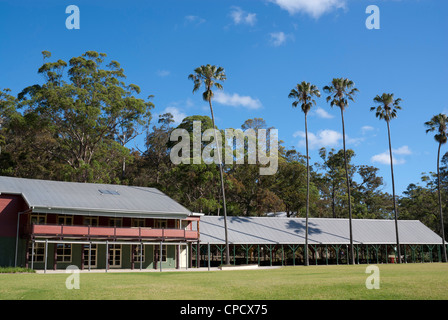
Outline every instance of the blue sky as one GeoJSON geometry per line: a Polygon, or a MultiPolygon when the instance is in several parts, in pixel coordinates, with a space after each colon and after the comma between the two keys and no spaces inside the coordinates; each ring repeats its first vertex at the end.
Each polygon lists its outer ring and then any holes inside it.
{"type": "MultiPolygon", "coordinates": [[[[41,50],[52,51],[53,58],[66,60],[90,50],[107,53],[108,58],[119,61],[125,70],[127,81],[141,86],[141,98],[154,94],[155,114],[171,111],[179,122],[183,116],[199,114],[209,115],[208,105],[202,101],[200,94],[192,94],[192,82],[186,78],[197,67],[204,64],[215,64],[225,68],[227,76],[223,92],[216,96],[214,104],[218,128],[238,128],[246,119],[260,117],[279,130],[279,137],[287,147],[293,146],[305,154],[303,142],[304,118],[300,110],[292,108],[288,93],[300,81],[312,82],[321,89],[337,76],[352,79],[360,91],[345,113],[347,146],[356,152],[354,163],[377,166],[386,183],[384,191],[391,192],[389,164],[385,161],[388,149],[386,124],[376,119],[370,109],[377,94],[392,93],[403,100],[399,117],[391,122],[395,162],[396,192],[400,195],[410,183],[418,183],[422,172],[435,171],[437,146],[431,135],[426,135],[423,123],[436,114],[448,111],[448,103],[445,98],[448,79],[448,2],[443,0],[385,0],[381,1],[347,0],[241,0],[93,1],[0,1],[0,88],[10,88],[15,95],[26,86],[43,81],[36,71],[42,64],[41,50]],[[80,11],[80,30],[68,30],[64,24],[68,16],[65,12],[67,5],[77,5],[80,11]],[[380,30],[370,30],[365,27],[367,5],[377,5],[380,10],[380,30]]],[[[311,162],[320,161],[317,152],[320,147],[342,149],[340,110],[330,108],[323,95],[309,116],[311,162]]],[[[143,139],[136,139],[137,146],[143,148],[143,139]]]]}

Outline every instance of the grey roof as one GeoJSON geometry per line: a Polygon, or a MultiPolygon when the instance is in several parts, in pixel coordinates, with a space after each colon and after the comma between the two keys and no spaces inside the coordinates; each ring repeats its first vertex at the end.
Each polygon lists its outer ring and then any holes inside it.
{"type": "MultiPolygon", "coordinates": [[[[305,218],[249,217],[243,217],[229,216],[227,220],[229,244],[305,244],[305,218]]],[[[363,219],[352,219],[354,244],[396,244],[395,220],[363,219]]],[[[320,218],[309,218],[309,244],[349,244],[349,219],[320,218]]],[[[399,220],[398,226],[399,232],[399,239],[401,244],[441,244],[443,239],[418,220],[399,220]]],[[[202,216],[200,224],[200,239],[201,243],[224,244],[224,217],[210,216],[202,216]]]]}
{"type": "Polygon", "coordinates": [[[180,218],[184,218],[190,215],[190,211],[160,191],[154,188],[139,187],[119,185],[84,183],[67,182],[27,179],[0,176],[0,194],[21,194],[29,207],[33,209],[33,212],[50,213],[92,215],[93,216],[108,215],[136,217],[147,217],[180,218]]]}

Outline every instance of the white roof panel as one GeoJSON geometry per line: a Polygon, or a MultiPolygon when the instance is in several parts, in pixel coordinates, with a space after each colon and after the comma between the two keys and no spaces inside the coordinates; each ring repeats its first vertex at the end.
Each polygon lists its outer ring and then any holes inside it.
{"type": "MultiPolygon", "coordinates": [[[[229,216],[227,220],[229,244],[305,244],[305,218],[248,217],[241,217],[229,216]]],[[[354,244],[396,244],[395,220],[353,219],[352,221],[354,244]]],[[[318,218],[309,218],[309,244],[349,244],[349,219],[318,218]]],[[[399,238],[401,244],[441,244],[443,239],[418,220],[398,220],[399,238]]],[[[224,220],[222,216],[202,216],[200,224],[200,239],[201,243],[224,244],[224,220]]]]}
{"type": "Polygon", "coordinates": [[[0,194],[19,194],[23,196],[28,205],[34,212],[70,214],[108,215],[113,214],[125,216],[142,217],[149,215],[154,216],[179,218],[188,216],[192,213],[187,209],[157,189],[153,188],[118,185],[86,183],[66,182],[16,178],[0,176],[0,194]]]}

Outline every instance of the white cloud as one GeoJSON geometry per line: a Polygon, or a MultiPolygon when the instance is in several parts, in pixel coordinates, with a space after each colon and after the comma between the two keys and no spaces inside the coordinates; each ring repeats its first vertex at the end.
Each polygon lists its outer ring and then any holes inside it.
{"type": "MultiPolygon", "coordinates": [[[[387,152],[383,152],[385,153],[378,154],[371,157],[371,161],[374,163],[384,164],[385,165],[389,165],[390,163],[390,154],[387,152]]],[[[403,164],[406,162],[405,159],[393,157],[393,161],[394,165],[398,165],[403,164]]]]}
{"type": "Polygon", "coordinates": [[[326,119],[330,119],[334,118],[334,116],[330,114],[322,108],[317,108],[315,111],[315,112],[318,117],[326,119]]]}
{"type": "Polygon", "coordinates": [[[166,77],[170,75],[170,71],[166,70],[158,70],[157,73],[158,76],[162,77],[166,77]]]}
{"type": "MultiPolygon", "coordinates": [[[[396,165],[404,164],[406,161],[403,157],[398,158],[394,156],[397,155],[404,156],[409,155],[413,154],[412,153],[408,146],[403,146],[397,149],[392,149],[392,153],[393,155],[392,159],[395,166],[396,165]]],[[[390,155],[389,151],[385,151],[385,152],[372,156],[371,159],[372,162],[386,165],[390,165],[390,155]]]]}
{"type": "MultiPolygon", "coordinates": [[[[316,134],[308,131],[308,141],[310,149],[315,149],[325,147],[339,147],[342,143],[342,133],[329,129],[319,130],[316,134]]],[[[306,136],[304,131],[298,131],[293,134],[293,137],[300,137],[301,139],[298,144],[301,147],[306,146],[306,136]]],[[[365,140],[362,137],[352,138],[346,135],[346,141],[347,145],[355,145],[355,146],[365,140]]]]}
{"type": "Polygon", "coordinates": [[[406,145],[404,146],[403,146],[397,149],[391,149],[393,150],[393,154],[402,155],[411,155],[412,153],[408,146],[406,145]]]}
{"type": "Polygon", "coordinates": [[[250,13],[246,12],[239,7],[232,7],[232,9],[230,15],[231,16],[234,23],[238,25],[239,24],[244,24],[251,25],[251,26],[255,25],[257,19],[255,13],[250,13]]]}
{"type": "Polygon", "coordinates": [[[198,16],[190,15],[184,17],[185,23],[186,24],[190,24],[199,25],[206,22],[206,20],[198,16]]]}
{"type": "Polygon", "coordinates": [[[283,9],[288,11],[291,14],[295,14],[301,12],[308,14],[317,19],[323,14],[331,11],[335,9],[346,8],[346,0],[269,0],[278,5],[283,9]]]}
{"type": "Polygon", "coordinates": [[[185,117],[187,117],[187,115],[178,108],[173,106],[168,106],[159,114],[157,113],[153,115],[153,119],[155,119],[157,123],[159,115],[161,115],[167,113],[171,113],[173,116],[174,124],[179,125],[185,117]]]}
{"type": "Polygon", "coordinates": [[[240,95],[236,93],[232,94],[228,94],[220,91],[216,91],[214,95],[214,101],[221,104],[230,106],[239,107],[239,106],[250,109],[258,109],[262,107],[262,105],[260,101],[249,96],[240,96],[240,95]]]}
{"type": "MultiPolygon", "coordinates": [[[[328,129],[320,130],[317,134],[311,133],[313,132],[308,132],[308,139],[309,147],[312,149],[326,147],[334,147],[338,145],[342,139],[342,134],[336,131],[328,129]]],[[[299,142],[299,146],[306,146],[306,139],[305,141],[306,136],[305,132],[301,131],[297,131],[293,136],[303,138],[299,142]]]]}
{"type": "Polygon", "coordinates": [[[362,134],[366,134],[367,132],[375,130],[374,129],[374,127],[366,125],[367,126],[364,126],[361,128],[362,134]]]}
{"type": "Polygon", "coordinates": [[[270,42],[272,45],[277,47],[283,45],[286,41],[288,36],[283,32],[274,32],[269,34],[270,36],[270,42]]]}

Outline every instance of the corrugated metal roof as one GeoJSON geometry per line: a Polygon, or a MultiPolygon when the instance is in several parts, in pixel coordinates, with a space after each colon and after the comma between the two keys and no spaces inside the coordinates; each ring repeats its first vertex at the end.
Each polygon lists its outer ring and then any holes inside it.
{"type": "MultiPolygon", "coordinates": [[[[227,220],[229,244],[305,244],[305,218],[246,217],[229,216],[227,220]]],[[[395,220],[352,219],[354,244],[396,244],[395,220]]],[[[349,219],[318,218],[309,218],[309,244],[349,244],[349,219]]],[[[401,244],[441,244],[443,239],[418,220],[399,220],[398,226],[399,232],[399,239],[401,244]]],[[[200,239],[201,243],[224,244],[224,217],[210,216],[202,216],[200,224],[200,239]]]]}
{"type": "Polygon", "coordinates": [[[83,183],[53,181],[17,178],[0,176],[0,193],[9,194],[21,194],[34,212],[49,213],[101,215],[108,215],[142,217],[149,215],[153,217],[165,217],[181,218],[190,215],[190,211],[157,189],[153,188],[103,184],[83,183]]]}

